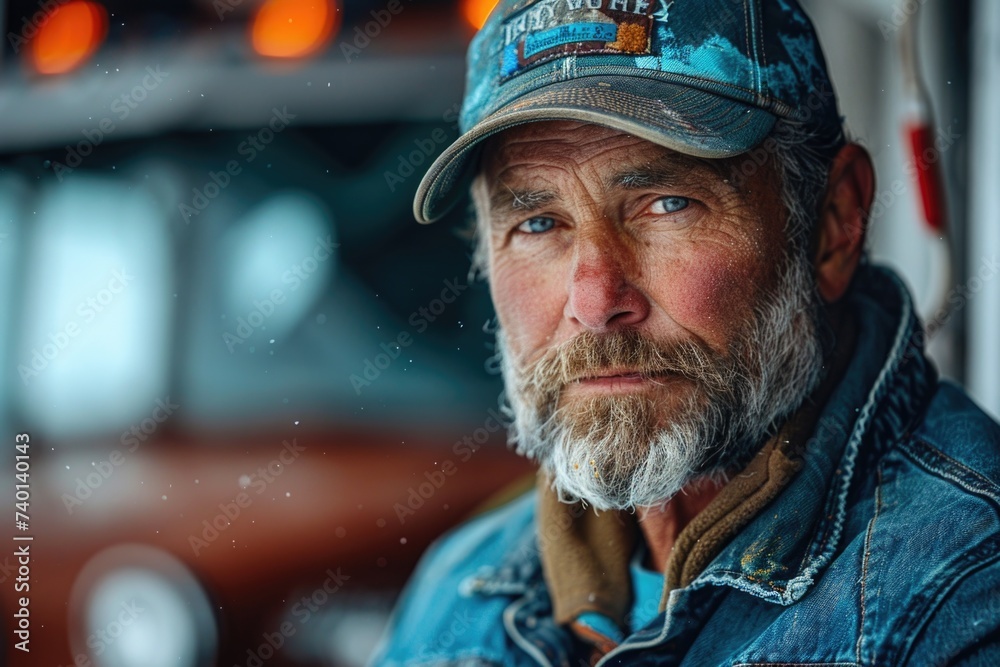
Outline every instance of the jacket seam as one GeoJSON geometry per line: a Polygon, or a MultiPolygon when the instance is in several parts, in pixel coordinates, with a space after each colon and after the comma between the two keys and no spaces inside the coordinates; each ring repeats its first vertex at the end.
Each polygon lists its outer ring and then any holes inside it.
{"type": "Polygon", "coordinates": [[[856,661],[858,665],[864,664],[862,657],[867,609],[866,605],[867,583],[869,576],[869,571],[872,536],[882,508],[882,487],[883,481],[881,465],[876,472],[878,481],[875,491],[875,507],[874,514],[869,523],[866,533],[862,563],[862,570],[860,598],[860,615],[858,639],[856,643],[856,661]]]}
{"type": "Polygon", "coordinates": [[[990,480],[978,472],[949,456],[939,449],[920,437],[912,437],[900,441],[898,447],[901,453],[909,460],[927,472],[939,478],[947,480],[968,493],[992,502],[995,505],[1000,505],[1000,486],[990,480]],[[965,479],[947,470],[927,459],[916,449],[915,445],[928,449],[929,453],[941,459],[947,465],[955,468],[969,479],[965,479]],[[973,485],[970,480],[978,483],[973,485]]]}

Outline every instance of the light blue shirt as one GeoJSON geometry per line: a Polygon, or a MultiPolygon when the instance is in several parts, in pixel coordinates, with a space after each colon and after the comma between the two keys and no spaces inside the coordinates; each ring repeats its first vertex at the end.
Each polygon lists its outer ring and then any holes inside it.
{"type": "Polygon", "coordinates": [[[633,603],[629,618],[631,631],[635,632],[646,626],[659,615],[659,607],[665,585],[665,578],[663,574],[646,568],[642,564],[648,552],[646,545],[642,544],[634,551],[630,567],[632,581],[633,603]]]}

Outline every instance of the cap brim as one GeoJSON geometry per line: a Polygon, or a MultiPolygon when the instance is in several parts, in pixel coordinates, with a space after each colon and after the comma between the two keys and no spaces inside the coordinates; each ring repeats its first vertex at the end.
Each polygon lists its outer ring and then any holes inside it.
{"type": "Polygon", "coordinates": [[[556,120],[580,121],[616,129],[685,154],[706,158],[723,158],[738,155],[753,148],[766,138],[776,119],[770,112],[718,95],[675,83],[625,76],[618,77],[594,76],[549,84],[514,101],[481,121],[447,148],[433,163],[419,185],[414,202],[414,214],[419,223],[428,224],[440,219],[464,196],[470,182],[477,151],[484,139],[510,128],[532,122],[556,120]]]}

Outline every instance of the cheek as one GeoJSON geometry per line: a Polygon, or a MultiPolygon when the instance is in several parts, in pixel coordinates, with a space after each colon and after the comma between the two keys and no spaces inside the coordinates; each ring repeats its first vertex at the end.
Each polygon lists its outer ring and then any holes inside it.
{"type": "Polygon", "coordinates": [[[757,298],[766,274],[759,261],[750,261],[746,258],[702,256],[674,271],[666,287],[670,292],[668,312],[679,325],[696,334],[714,347],[721,348],[731,332],[744,321],[750,311],[750,306],[757,298]]]}
{"type": "Polygon", "coordinates": [[[548,344],[558,327],[562,314],[565,300],[553,279],[544,272],[516,262],[498,262],[490,267],[490,291],[500,324],[506,332],[511,351],[517,359],[525,355],[532,356],[548,344]]]}

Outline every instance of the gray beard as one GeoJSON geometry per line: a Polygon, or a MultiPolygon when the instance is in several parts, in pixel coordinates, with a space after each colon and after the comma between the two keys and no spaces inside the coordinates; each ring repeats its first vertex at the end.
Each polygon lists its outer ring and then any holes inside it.
{"type": "Polygon", "coordinates": [[[823,350],[819,334],[820,304],[810,263],[804,256],[786,258],[776,290],[764,296],[723,355],[690,342],[668,347],[634,340],[638,335],[623,335],[623,340],[605,343],[590,334],[581,340],[560,358],[555,350],[521,370],[513,365],[504,330],[496,331],[507,398],[513,417],[508,436],[518,453],[537,461],[564,502],[584,501],[599,510],[622,510],[664,504],[696,477],[724,478],[726,472],[745,464],[761,447],[765,438],[802,403],[822,377],[823,350]],[[682,380],[684,385],[664,399],[647,392],[587,396],[570,400],[561,399],[563,387],[573,378],[572,368],[614,366],[614,361],[639,357],[682,380]]]}

